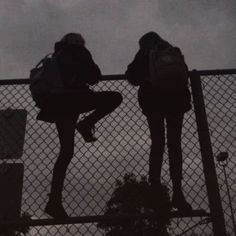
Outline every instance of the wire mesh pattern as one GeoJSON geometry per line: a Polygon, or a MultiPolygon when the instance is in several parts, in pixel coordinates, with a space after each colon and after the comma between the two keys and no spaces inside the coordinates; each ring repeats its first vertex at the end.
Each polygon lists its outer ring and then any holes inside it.
{"type": "MultiPolygon", "coordinates": [[[[235,95],[236,87],[236,75],[223,75],[211,76],[212,75],[205,76],[201,76],[206,109],[213,152],[215,157],[221,152],[228,152],[229,156],[227,166],[225,167],[228,181],[230,188],[230,195],[232,200],[232,204],[234,211],[234,218],[236,215],[236,185],[235,181],[236,175],[236,161],[235,156],[236,152],[236,115],[236,93],[235,95]]],[[[223,206],[226,224],[226,227],[230,235],[234,233],[232,222],[232,218],[229,206],[229,200],[227,195],[227,191],[225,182],[225,178],[222,167],[216,162],[216,169],[222,202],[222,206],[223,206]]]]}
{"type": "MultiPolygon", "coordinates": [[[[106,203],[109,199],[114,189],[115,179],[120,179],[127,173],[133,172],[137,176],[143,175],[147,176],[150,144],[149,132],[146,120],[138,105],[137,98],[137,88],[133,87],[123,80],[113,81],[103,81],[93,88],[97,91],[103,90],[120,91],[123,96],[123,103],[112,113],[96,124],[96,134],[98,141],[93,144],[85,143],[77,132],[75,138],[75,154],[68,168],[63,193],[63,205],[70,216],[102,215],[106,203]]],[[[0,109],[26,109],[28,113],[24,148],[24,152],[20,162],[24,163],[25,168],[22,201],[22,212],[27,212],[35,218],[46,218],[44,210],[50,189],[53,167],[59,152],[59,142],[54,124],[50,124],[36,120],[37,111],[31,98],[27,84],[0,85],[0,109]]],[[[211,76],[203,76],[202,79],[208,118],[210,128],[214,154],[224,151],[228,152],[230,156],[229,163],[227,167],[227,176],[231,186],[231,193],[234,209],[236,208],[236,185],[234,180],[236,176],[235,163],[235,119],[235,75],[211,76]]],[[[183,186],[185,196],[194,209],[203,209],[209,212],[206,190],[194,112],[192,108],[185,116],[182,134],[183,164],[183,175],[184,179],[183,186]]],[[[31,228],[29,235],[103,235],[103,232],[93,223],[88,224],[77,224],[65,226],[43,226],[31,228]]],[[[226,188],[224,182],[224,177],[221,167],[217,165],[217,171],[227,228],[229,235],[233,235],[233,230],[226,188]]],[[[199,222],[199,218],[184,218],[182,219],[173,219],[170,229],[170,235],[177,235],[199,222]]],[[[189,235],[212,235],[212,224],[202,224],[194,228],[189,235]]],[[[171,190],[167,153],[165,151],[162,173],[162,180],[171,190]]],[[[83,118],[84,114],[78,119],[83,118]]]]}

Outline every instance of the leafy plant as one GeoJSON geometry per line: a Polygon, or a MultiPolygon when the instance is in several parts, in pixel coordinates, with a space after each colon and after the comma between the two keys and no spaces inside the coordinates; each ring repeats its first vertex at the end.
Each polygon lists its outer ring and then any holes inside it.
{"type": "Polygon", "coordinates": [[[121,221],[115,224],[110,222],[101,222],[96,225],[105,231],[105,236],[140,236],[147,235],[149,236],[154,235],[165,236],[169,235],[167,231],[167,228],[170,223],[169,215],[171,208],[171,203],[169,195],[169,191],[166,186],[162,185],[158,188],[152,186],[147,182],[146,177],[142,176],[138,181],[134,174],[130,173],[125,175],[122,181],[116,179],[116,184],[115,189],[112,195],[110,200],[107,202],[105,210],[105,215],[109,216],[112,215],[139,215],[142,213],[151,213],[155,214],[156,218],[152,218],[129,220],[121,221]]]}
{"type": "MultiPolygon", "coordinates": [[[[19,236],[26,235],[29,231],[30,227],[28,226],[18,226],[16,227],[1,227],[0,230],[0,236],[19,236]]],[[[27,213],[23,213],[20,219],[20,220],[27,221],[31,219],[31,216],[27,213]]]]}

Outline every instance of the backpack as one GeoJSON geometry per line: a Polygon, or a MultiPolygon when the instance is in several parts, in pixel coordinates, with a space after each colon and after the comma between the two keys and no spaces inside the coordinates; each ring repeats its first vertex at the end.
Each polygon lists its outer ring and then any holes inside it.
{"type": "Polygon", "coordinates": [[[160,91],[167,92],[176,92],[184,90],[188,85],[188,75],[187,68],[185,63],[184,58],[179,48],[171,46],[165,49],[161,50],[157,48],[152,49],[149,54],[149,71],[150,75],[148,79],[151,84],[154,88],[158,88],[160,91]]]}
{"type": "Polygon", "coordinates": [[[48,54],[30,71],[30,83],[29,88],[33,99],[36,103],[36,106],[42,96],[53,94],[56,90],[64,88],[63,87],[62,79],[61,77],[58,65],[56,59],[56,57],[51,54],[48,54]]]}

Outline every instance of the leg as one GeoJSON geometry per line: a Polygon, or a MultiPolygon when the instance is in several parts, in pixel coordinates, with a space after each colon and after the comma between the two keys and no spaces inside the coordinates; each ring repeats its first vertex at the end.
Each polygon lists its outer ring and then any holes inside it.
{"type": "Polygon", "coordinates": [[[79,113],[83,113],[93,111],[86,119],[86,123],[89,123],[93,125],[99,120],[107,115],[113,111],[117,107],[121,104],[122,100],[122,95],[118,92],[107,91],[101,92],[94,92],[90,90],[77,90],[79,91],[65,93],[61,94],[57,94],[50,98],[44,105],[44,109],[50,111],[50,113],[62,115],[62,110],[65,115],[79,113]]]}
{"type": "Polygon", "coordinates": [[[84,97],[85,101],[86,101],[83,106],[80,106],[80,112],[85,112],[89,111],[94,110],[93,112],[82,121],[79,122],[76,127],[77,129],[81,134],[87,143],[88,142],[93,142],[97,140],[93,135],[92,132],[93,126],[94,128],[95,123],[110,113],[121,104],[122,100],[122,97],[120,93],[116,92],[94,92],[89,94],[89,95],[84,97]]]}
{"type": "Polygon", "coordinates": [[[54,167],[53,171],[53,175],[51,187],[51,191],[49,201],[45,210],[47,213],[55,218],[62,218],[67,217],[67,215],[63,208],[61,204],[62,196],[62,192],[67,168],[73,156],[74,146],[74,138],[75,126],[77,118],[76,116],[72,117],[67,117],[67,119],[57,120],[56,125],[58,132],[60,143],[60,152],[54,167]]]}
{"type": "Polygon", "coordinates": [[[180,115],[169,115],[166,117],[167,125],[167,143],[169,156],[170,174],[173,186],[173,192],[172,201],[173,207],[177,208],[178,210],[187,211],[191,211],[192,209],[190,204],[186,202],[182,190],[182,184],[181,186],[182,178],[182,166],[183,160],[182,156],[181,139],[183,120],[183,114],[178,114],[180,115]]]}
{"type": "Polygon", "coordinates": [[[151,143],[152,141],[151,147],[149,165],[149,181],[151,184],[155,184],[160,185],[161,171],[163,159],[163,156],[165,144],[165,135],[164,120],[164,116],[155,113],[153,114],[148,114],[147,117],[151,138],[151,143]]]}
{"type": "MultiPolygon", "coordinates": [[[[183,114],[179,114],[181,115],[169,115],[166,117],[167,127],[167,142],[169,158],[170,172],[170,176],[172,180],[173,183],[178,183],[181,182],[182,176],[182,164],[183,160],[182,156],[181,139],[183,120],[183,114]]],[[[174,184],[174,189],[176,186],[176,190],[180,190],[182,188],[177,184],[178,185],[174,184]]]]}
{"type": "Polygon", "coordinates": [[[95,124],[99,120],[113,111],[117,107],[122,103],[122,97],[120,93],[116,92],[107,91],[103,92],[94,92],[90,90],[79,90],[75,92],[69,92],[62,95],[58,94],[50,98],[50,103],[45,104],[45,109],[49,111],[56,116],[57,112],[61,116],[62,110],[65,115],[78,113],[82,113],[94,111],[76,126],[77,130],[81,133],[85,140],[85,141],[90,142],[96,141],[96,137],[93,137],[92,131],[95,124]]]}
{"type": "Polygon", "coordinates": [[[110,113],[114,110],[120,105],[122,101],[122,97],[120,93],[116,92],[106,91],[102,92],[94,92],[90,95],[89,95],[83,99],[85,99],[84,106],[81,107],[79,111],[81,112],[85,112],[93,110],[95,111],[85,118],[87,124],[88,123],[89,123],[93,125],[98,121],[110,113]]]}

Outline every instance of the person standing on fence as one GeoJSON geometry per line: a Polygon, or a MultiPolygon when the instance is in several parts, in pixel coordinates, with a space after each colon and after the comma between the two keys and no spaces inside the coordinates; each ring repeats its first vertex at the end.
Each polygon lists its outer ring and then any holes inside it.
{"type": "Polygon", "coordinates": [[[122,97],[120,93],[111,91],[97,92],[92,91],[88,86],[98,83],[101,78],[101,73],[99,68],[94,62],[90,53],[85,46],[85,41],[81,35],[77,33],[68,33],[60,41],[55,43],[55,50],[54,54],[59,68],[63,84],[63,88],[58,92],[52,95],[44,97],[38,97],[37,104],[41,110],[37,118],[39,120],[55,123],[58,132],[60,143],[60,152],[55,164],[53,171],[53,175],[49,200],[45,209],[46,213],[55,218],[64,218],[68,216],[62,205],[62,193],[66,171],[69,164],[73,156],[74,150],[74,138],[75,130],[79,131],[83,138],[87,142],[93,142],[98,139],[94,136],[94,126],[98,121],[110,113],[122,103],[122,97]],[[81,121],[77,122],[78,117],[80,113],[90,112],[94,111],[81,121]]]}
{"type": "Polygon", "coordinates": [[[138,100],[143,113],[147,118],[150,131],[151,141],[151,147],[149,163],[149,181],[154,188],[159,188],[161,184],[161,172],[165,143],[165,121],[167,132],[167,142],[170,170],[170,176],[172,181],[173,187],[172,206],[183,211],[188,211],[192,210],[191,206],[185,199],[182,190],[182,161],[181,132],[183,123],[184,113],[191,109],[191,95],[188,86],[188,70],[187,66],[184,62],[184,58],[179,48],[173,46],[169,43],[161,38],[156,32],[150,32],[143,35],[139,41],[139,49],[133,61],[128,66],[125,75],[128,81],[135,86],[139,86],[138,96],[138,100]]]}

